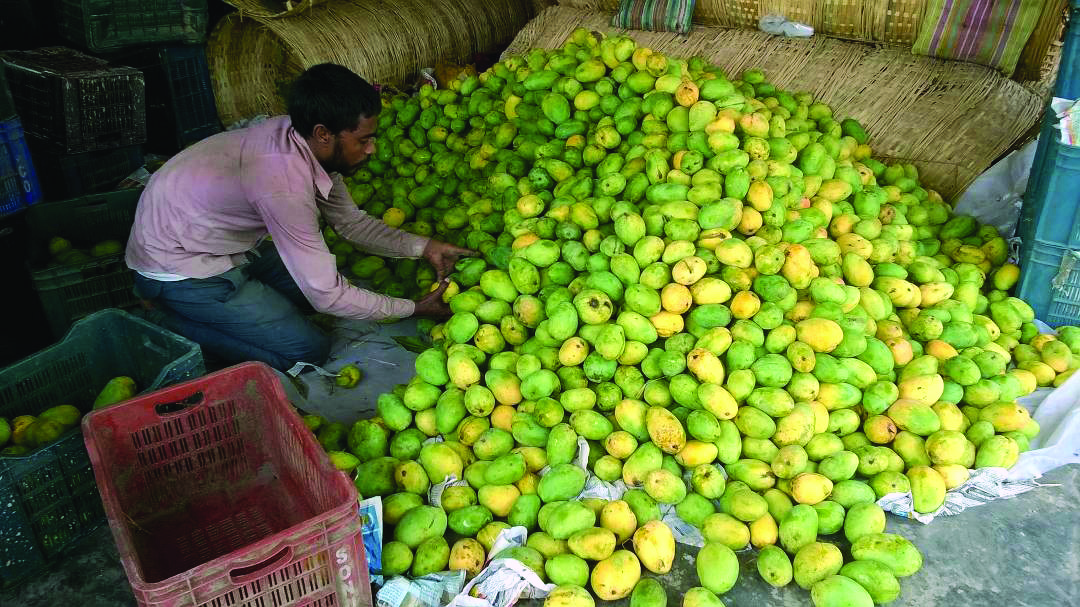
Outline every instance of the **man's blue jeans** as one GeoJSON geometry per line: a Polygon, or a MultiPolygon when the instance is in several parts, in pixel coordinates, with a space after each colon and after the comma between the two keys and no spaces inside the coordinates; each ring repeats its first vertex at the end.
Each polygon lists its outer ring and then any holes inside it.
{"type": "Polygon", "coordinates": [[[284,372],[298,361],[321,365],[328,359],[331,339],[305,316],[313,310],[280,259],[272,243],[268,242],[258,248],[258,255],[249,255],[251,263],[214,277],[170,282],[153,280],[135,273],[135,287],[140,297],[151,301],[166,317],[163,323],[166,328],[199,344],[203,350],[229,364],[247,361],[261,361],[284,372]]]}

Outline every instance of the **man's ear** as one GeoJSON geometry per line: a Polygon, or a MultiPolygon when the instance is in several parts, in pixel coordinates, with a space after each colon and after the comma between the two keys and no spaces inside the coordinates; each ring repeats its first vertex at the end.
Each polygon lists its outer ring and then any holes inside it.
{"type": "Polygon", "coordinates": [[[317,124],[313,130],[313,136],[316,141],[322,144],[329,144],[334,134],[323,124],[317,124]]]}

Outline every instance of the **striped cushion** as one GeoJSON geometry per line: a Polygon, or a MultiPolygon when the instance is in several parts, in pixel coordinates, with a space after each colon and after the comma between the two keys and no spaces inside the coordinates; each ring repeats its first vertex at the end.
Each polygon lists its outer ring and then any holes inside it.
{"type": "Polygon", "coordinates": [[[620,0],[619,7],[612,20],[612,25],[620,28],[656,31],[666,31],[686,34],[690,29],[695,4],[695,0],[620,0]]]}
{"type": "Polygon", "coordinates": [[[1044,6],[1044,0],[929,0],[917,40],[912,49],[914,53],[948,59],[973,62],[994,67],[1007,76],[1012,74],[1022,51],[1037,24],[1044,6]]]}

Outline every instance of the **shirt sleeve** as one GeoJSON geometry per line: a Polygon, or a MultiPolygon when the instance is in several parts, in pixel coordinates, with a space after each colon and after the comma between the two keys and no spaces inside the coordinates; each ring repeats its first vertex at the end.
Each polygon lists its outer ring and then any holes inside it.
{"type": "Polygon", "coordinates": [[[357,207],[339,174],[334,174],[332,178],[333,184],[326,201],[318,201],[319,209],[337,234],[365,252],[386,257],[417,258],[421,256],[430,239],[390,227],[377,218],[371,216],[357,207]]]}
{"type": "MultiPolygon", "coordinates": [[[[264,190],[265,194],[252,198],[252,204],[264,221],[285,266],[307,299],[317,311],[345,318],[377,320],[412,316],[416,304],[411,300],[389,297],[352,286],[337,270],[336,257],[328,250],[319,228],[314,189],[308,174],[306,188],[294,186],[298,183],[304,183],[302,173],[300,181],[294,181],[279,173],[278,184],[283,177],[295,187],[271,187],[264,190]]],[[[290,170],[287,165],[282,171],[290,170]]]]}

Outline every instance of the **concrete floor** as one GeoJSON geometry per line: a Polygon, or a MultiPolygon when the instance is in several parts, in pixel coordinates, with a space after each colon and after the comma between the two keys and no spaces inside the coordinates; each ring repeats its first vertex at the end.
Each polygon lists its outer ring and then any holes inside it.
{"type": "MultiPolygon", "coordinates": [[[[1001,604],[1016,607],[1080,606],[1080,465],[1071,465],[1049,472],[1040,482],[1060,485],[1039,488],[1014,498],[970,509],[957,516],[938,518],[930,526],[889,515],[888,529],[911,539],[923,553],[925,563],[921,572],[902,580],[902,596],[892,605],[908,607],[982,607],[1001,604]]],[[[284,385],[298,406],[346,424],[371,413],[377,395],[411,378],[413,355],[396,344],[391,337],[415,335],[415,323],[407,321],[388,325],[368,325],[343,322],[336,327],[336,354],[326,368],[332,370],[353,361],[366,373],[363,382],[351,391],[335,387],[330,379],[308,373],[303,375],[308,397],[303,399],[289,382],[284,385]]],[[[0,591],[0,605],[27,607],[78,605],[82,607],[123,607],[136,605],[108,528],[104,526],[84,540],[68,558],[20,586],[0,591]]],[[[793,584],[783,589],[773,589],[758,578],[752,551],[740,554],[743,570],[735,587],[722,598],[728,607],[737,605],[810,606],[809,594],[793,584]]],[[[684,589],[698,585],[691,549],[680,545],[674,570],[661,578],[669,593],[668,605],[679,606],[684,589]]]]}

